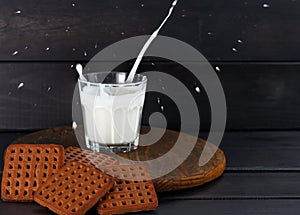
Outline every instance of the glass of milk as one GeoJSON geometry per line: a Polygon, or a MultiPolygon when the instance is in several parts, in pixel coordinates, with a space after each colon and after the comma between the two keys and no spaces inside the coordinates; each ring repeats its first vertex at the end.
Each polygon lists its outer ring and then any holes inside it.
{"type": "Polygon", "coordinates": [[[86,144],[88,148],[92,149],[94,151],[107,151],[108,149],[114,152],[126,152],[134,150],[138,147],[139,135],[141,120],[146,88],[147,77],[137,73],[131,83],[126,83],[127,73],[119,72],[99,72],[97,73],[92,73],[84,74],[85,80],[78,79],[84,127],[86,144]]]}

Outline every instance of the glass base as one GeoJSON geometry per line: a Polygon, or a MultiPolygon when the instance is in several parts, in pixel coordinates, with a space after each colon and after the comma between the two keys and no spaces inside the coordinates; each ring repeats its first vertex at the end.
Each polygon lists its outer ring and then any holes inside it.
{"type": "Polygon", "coordinates": [[[87,148],[95,152],[112,153],[110,152],[117,153],[123,152],[124,153],[132,151],[137,149],[138,147],[138,139],[140,138],[136,138],[136,140],[128,143],[116,144],[109,144],[99,143],[94,141],[90,141],[86,136],[86,144],[87,148]]]}

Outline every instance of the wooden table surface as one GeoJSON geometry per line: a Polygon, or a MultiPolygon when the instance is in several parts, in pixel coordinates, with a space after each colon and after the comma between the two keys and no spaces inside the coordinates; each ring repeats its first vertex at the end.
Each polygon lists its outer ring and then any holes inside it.
{"type": "MultiPolygon", "coordinates": [[[[176,191],[159,194],[160,205],[156,211],[147,213],[148,214],[183,214],[188,212],[188,214],[282,214],[300,214],[300,158],[299,160],[300,148],[298,143],[300,140],[300,131],[268,131],[253,132],[226,132],[221,147],[227,157],[227,166],[224,175],[215,181],[200,187],[187,190],[176,191]]],[[[15,215],[21,213],[25,215],[30,214],[52,214],[48,210],[33,203],[6,203],[0,202],[0,214],[11,215],[15,215]]],[[[1,144],[0,145],[0,152],[2,155],[6,146],[12,141],[18,137],[28,134],[30,132],[15,133],[17,132],[10,132],[8,133],[0,133],[1,144]]],[[[88,214],[96,214],[96,210],[91,210],[88,214]]],[[[3,164],[1,159],[1,170],[3,164]]]]}

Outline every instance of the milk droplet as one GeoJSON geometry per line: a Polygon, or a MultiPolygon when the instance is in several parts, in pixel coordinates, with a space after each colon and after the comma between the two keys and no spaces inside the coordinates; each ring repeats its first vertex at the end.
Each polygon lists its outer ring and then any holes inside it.
{"type": "Polygon", "coordinates": [[[48,93],[51,89],[51,87],[48,87],[47,89],[48,93]]]}
{"type": "Polygon", "coordinates": [[[24,85],[24,83],[22,82],[20,82],[17,88],[19,89],[23,87],[24,85]]]}
{"type": "Polygon", "coordinates": [[[161,111],[164,111],[164,106],[159,107],[161,108],[161,111]]]}
{"type": "Polygon", "coordinates": [[[35,102],[34,107],[37,107],[37,104],[35,102]]]}
{"type": "Polygon", "coordinates": [[[76,48],[72,48],[72,51],[76,51],[76,48]]]}
{"type": "Polygon", "coordinates": [[[13,93],[9,92],[8,95],[11,95],[13,93]]]}
{"type": "Polygon", "coordinates": [[[209,17],[212,17],[212,14],[208,14],[209,17]]]}
{"type": "Polygon", "coordinates": [[[141,7],[144,7],[144,4],[142,2],[141,7]]]}
{"type": "Polygon", "coordinates": [[[70,28],[70,26],[67,26],[66,30],[65,31],[65,32],[69,32],[70,28]]]}
{"type": "Polygon", "coordinates": [[[155,63],[152,62],[151,65],[154,66],[155,66],[155,63]]]}
{"type": "Polygon", "coordinates": [[[18,54],[19,52],[18,51],[14,51],[12,54],[13,56],[18,54]]]}
{"type": "Polygon", "coordinates": [[[95,43],[94,48],[97,49],[98,47],[98,43],[95,43]]]}
{"type": "Polygon", "coordinates": [[[120,7],[117,5],[114,7],[117,9],[120,7]]]}
{"type": "Polygon", "coordinates": [[[121,35],[124,35],[126,33],[122,32],[121,31],[121,35]]]}
{"type": "Polygon", "coordinates": [[[182,14],[181,17],[186,17],[186,15],[184,14],[182,14]]]}
{"type": "Polygon", "coordinates": [[[14,13],[19,14],[21,14],[22,11],[20,10],[18,10],[14,13]]]}
{"type": "Polygon", "coordinates": [[[165,87],[162,87],[162,90],[165,90],[165,87]]]}
{"type": "Polygon", "coordinates": [[[215,67],[216,71],[220,72],[221,70],[219,66],[217,66],[215,67]]]}
{"type": "Polygon", "coordinates": [[[70,68],[73,68],[74,66],[74,64],[72,64],[71,63],[70,68]]]}
{"type": "Polygon", "coordinates": [[[73,120],[72,127],[74,130],[77,128],[77,123],[74,121],[73,120]]]}
{"type": "Polygon", "coordinates": [[[237,41],[238,43],[242,43],[244,42],[240,39],[238,39],[237,41]]]}
{"type": "Polygon", "coordinates": [[[267,3],[264,3],[263,6],[263,8],[269,8],[271,6],[267,3]]]}
{"type": "Polygon", "coordinates": [[[75,7],[75,3],[72,3],[72,7],[75,7]]]}
{"type": "Polygon", "coordinates": [[[25,45],[24,50],[26,50],[30,47],[26,46],[25,45]]]}
{"type": "Polygon", "coordinates": [[[210,35],[214,34],[211,32],[206,33],[209,35],[210,35]]]}
{"type": "Polygon", "coordinates": [[[45,36],[48,37],[50,35],[47,33],[45,33],[45,36]]]}
{"type": "Polygon", "coordinates": [[[157,101],[157,103],[160,104],[160,98],[158,96],[157,101]]]}
{"type": "Polygon", "coordinates": [[[50,47],[48,47],[44,50],[49,51],[50,49],[50,47]]]}
{"type": "Polygon", "coordinates": [[[232,51],[237,52],[237,50],[234,46],[232,49],[232,51]]]}
{"type": "Polygon", "coordinates": [[[87,52],[85,50],[84,52],[84,56],[87,56],[87,52]]]}
{"type": "Polygon", "coordinates": [[[199,87],[195,87],[196,92],[198,93],[202,92],[201,91],[199,87]]]}

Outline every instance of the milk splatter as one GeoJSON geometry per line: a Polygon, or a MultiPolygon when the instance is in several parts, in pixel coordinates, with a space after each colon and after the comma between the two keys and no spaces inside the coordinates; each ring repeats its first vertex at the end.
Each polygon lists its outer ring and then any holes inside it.
{"type": "Polygon", "coordinates": [[[24,83],[22,82],[20,82],[17,88],[19,89],[23,87],[24,85],[24,83]]]}
{"type": "Polygon", "coordinates": [[[15,51],[11,54],[14,56],[18,54],[20,52],[16,51],[15,51]]]}
{"type": "Polygon", "coordinates": [[[72,127],[74,130],[77,128],[77,123],[74,121],[73,120],[72,127]]]}
{"type": "Polygon", "coordinates": [[[132,82],[135,75],[138,67],[146,51],[152,42],[157,36],[160,30],[166,22],[171,15],[173,11],[173,10],[176,5],[178,1],[179,0],[174,0],[170,9],[167,15],[163,21],[158,28],[154,31],[150,37],[144,45],[137,57],[137,58],[132,68],[126,81],[127,82],[131,83],[132,82]]]}
{"type": "Polygon", "coordinates": [[[270,6],[270,4],[266,3],[264,3],[263,6],[263,8],[269,8],[270,6]]]}

